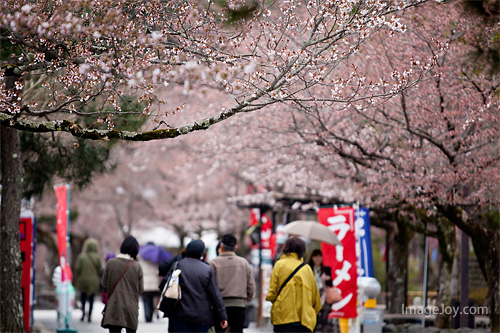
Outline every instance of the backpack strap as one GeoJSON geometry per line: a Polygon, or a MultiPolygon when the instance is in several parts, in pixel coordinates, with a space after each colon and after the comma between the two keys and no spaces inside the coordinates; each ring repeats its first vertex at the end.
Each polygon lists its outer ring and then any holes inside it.
{"type": "Polygon", "coordinates": [[[302,262],[287,278],[283,283],[280,288],[276,296],[276,300],[281,291],[284,287],[291,279],[305,264],[306,263],[302,262]]]}

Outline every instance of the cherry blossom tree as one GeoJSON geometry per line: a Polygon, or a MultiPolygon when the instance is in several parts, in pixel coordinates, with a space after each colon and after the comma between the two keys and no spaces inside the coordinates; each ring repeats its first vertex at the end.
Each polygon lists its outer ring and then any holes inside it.
{"type": "MultiPolygon", "coordinates": [[[[384,206],[383,201],[400,201],[403,207],[419,206],[428,209],[428,215],[444,216],[470,236],[484,276],[488,284],[488,304],[490,311],[491,326],[494,331],[498,329],[499,302],[498,298],[499,252],[499,237],[498,228],[488,220],[486,213],[494,207],[498,207],[498,139],[500,131],[498,125],[498,92],[500,79],[498,75],[483,68],[472,66],[468,55],[475,51],[474,39],[477,32],[474,25],[481,18],[466,15],[452,7],[448,7],[450,15],[446,15],[448,22],[436,22],[442,28],[434,30],[443,34],[437,37],[448,42],[450,48],[445,56],[431,72],[428,78],[421,81],[417,90],[401,92],[398,98],[370,110],[364,107],[359,108],[358,117],[353,112],[343,119],[337,118],[332,122],[323,122],[328,118],[320,111],[314,113],[317,137],[327,147],[353,161],[364,174],[365,190],[370,192],[374,204],[384,206]],[[469,216],[465,222],[464,210],[469,216]]],[[[426,23],[425,32],[415,29],[404,37],[414,35],[417,42],[420,38],[430,48],[418,47],[433,52],[430,38],[426,37],[431,23],[427,14],[424,18],[414,15],[413,20],[426,23]]],[[[385,52],[390,67],[396,69],[398,61],[398,47],[404,47],[405,43],[399,42],[395,46],[386,42],[385,52]]],[[[483,39],[492,40],[492,34],[481,25],[483,39]]],[[[445,264],[450,275],[452,261],[445,264]]],[[[446,285],[442,285],[439,291],[447,291],[446,285]]],[[[445,222],[440,222],[439,229],[445,226],[445,222]]],[[[415,48],[411,53],[419,54],[415,48]]],[[[385,45],[381,39],[379,45],[385,45]]]]}
{"type": "MultiPolygon", "coordinates": [[[[235,152],[245,148],[238,160],[248,165],[242,172],[249,181],[263,183],[273,189],[314,194],[347,202],[362,202],[372,208],[403,211],[404,227],[412,226],[407,222],[428,218],[435,225],[435,231],[441,242],[453,242],[452,223],[470,236],[488,286],[488,301],[492,330],[498,330],[499,306],[498,293],[499,259],[499,235],[493,212],[498,209],[499,170],[498,166],[499,112],[498,94],[500,78],[495,70],[495,56],[498,52],[498,21],[487,21],[464,9],[461,2],[443,5],[423,6],[408,11],[401,19],[408,32],[401,35],[383,31],[375,35],[336,69],[350,74],[345,81],[339,80],[334,87],[319,83],[306,92],[315,98],[316,103],[298,98],[290,107],[273,110],[273,118],[248,118],[245,127],[254,129],[253,146],[239,141],[241,129],[232,130],[237,145],[227,148],[235,152]],[[415,70],[405,63],[408,58],[415,67],[430,59],[438,59],[414,88],[400,91],[386,100],[351,98],[347,104],[323,103],[322,97],[334,94],[344,99],[372,89],[373,82],[381,82],[380,95],[390,92],[397,83],[407,85],[415,70]],[[482,49],[481,63],[470,61],[482,49]],[[392,82],[383,76],[392,71],[392,82]],[[428,216],[421,216],[422,208],[428,216]],[[259,139],[265,133],[273,134],[259,139]]],[[[442,252],[446,268],[450,272],[453,254],[442,252]]]]}
{"type": "MultiPolygon", "coordinates": [[[[112,245],[121,241],[121,235],[111,232],[118,229],[135,235],[142,230],[146,230],[159,226],[165,227],[174,231],[182,242],[185,237],[199,236],[202,230],[216,231],[221,234],[227,232],[239,232],[243,221],[247,221],[248,216],[242,217],[242,211],[227,203],[227,197],[235,195],[235,183],[231,176],[225,173],[212,173],[217,167],[208,161],[193,163],[185,157],[193,153],[186,140],[193,145],[201,136],[196,133],[184,139],[177,139],[166,143],[160,142],[138,143],[128,144],[118,148],[113,153],[113,159],[118,165],[114,173],[97,177],[92,185],[82,191],[73,191],[72,200],[73,208],[79,212],[78,219],[72,223],[72,231],[98,238],[103,246],[112,249],[112,245]]],[[[37,205],[40,212],[47,204],[42,202],[37,205]]]]}
{"type": "MultiPolygon", "coordinates": [[[[20,49],[16,58],[12,59],[7,74],[20,76],[15,85],[17,91],[22,90],[29,79],[37,79],[32,84],[44,89],[49,98],[43,106],[26,96],[16,104],[9,100],[11,91],[3,89],[2,99],[7,111],[1,118],[2,124],[8,127],[39,132],[66,131],[78,137],[94,139],[117,138],[140,141],[174,137],[208,127],[237,113],[253,111],[268,105],[301,99],[304,103],[316,102],[315,98],[306,93],[310,87],[318,85],[336,87],[344,83],[331,73],[376,31],[382,28],[397,31],[404,29],[395,13],[423,1],[398,1],[386,2],[372,1],[352,2],[348,1],[307,3],[284,2],[270,7],[262,4],[248,25],[224,26],[227,19],[222,11],[213,10],[188,2],[173,3],[151,2],[128,6],[126,2],[114,1],[101,2],[83,1],[47,7],[40,3],[22,5],[16,1],[7,1],[1,23],[7,40],[20,49]],[[156,128],[137,133],[121,132],[119,128],[114,128],[113,117],[120,114],[119,102],[124,93],[134,92],[148,105],[142,110],[137,110],[137,115],[151,115],[156,117],[159,127],[166,116],[176,111],[180,106],[165,107],[166,101],[157,96],[157,87],[180,81],[188,89],[205,85],[224,90],[232,97],[235,106],[218,110],[216,115],[173,128],[161,129],[156,128]],[[83,107],[97,99],[112,110],[89,114],[82,111],[83,107]],[[95,123],[85,127],[73,119],[80,116],[95,116],[95,123]],[[54,120],[47,121],[40,116],[53,116],[54,120]],[[103,129],[98,129],[100,123],[105,125],[103,129]]],[[[365,88],[378,94],[358,92],[357,99],[387,96],[412,84],[412,82],[395,82],[392,91],[379,92],[382,82],[374,82],[365,88]]],[[[332,94],[324,101],[335,102],[348,102],[352,97],[332,94]]],[[[419,72],[427,71],[436,59],[415,68],[419,72]]]]}
{"type": "MultiPolygon", "coordinates": [[[[437,63],[438,55],[414,64],[408,58],[407,65],[411,72],[404,71],[392,79],[362,82],[362,75],[355,68],[347,75],[338,73],[337,69],[379,30],[404,31],[404,26],[399,22],[398,13],[426,0],[359,1],[339,0],[307,2],[289,1],[270,3],[256,1],[248,8],[237,1],[227,1],[224,7],[212,2],[164,1],[131,2],[119,0],[55,2],[6,0],[1,3],[0,22],[3,73],[0,94],[2,135],[6,139],[2,147],[17,148],[16,130],[39,132],[66,132],[79,138],[100,140],[117,139],[137,141],[171,138],[207,128],[232,116],[294,102],[301,106],[318,107],[339,103],[347,104],[374,103],[410,88],[437,63]],[[231,102],[195,112],[193,121],[172,126],[169,116],[182,110],[183,104],[172,104],[160,95],[161,87],[180,83],[189,91],[208,91],[230,98],[231,102]],[[139,131],[126,131],[118,127],[116,119],[126,114],[153,118],[154,124],[139,131]],[[134,95],[146,107],[125,112],[119,108],[125,95],[134,95]],[[353,84],[360,86],[346,96],[338,92],[353,84]],[[34,90],[44,93],[43,101],[24,93],[34,90]],[[316,87],[329,93],[320,97],[309,92],[316,87]],[[95,112],[85,112],[86,106],[93,103],[101,107],[95,112]],[[247,17],[246,25],[234,20],[238,15],[247,17]],[[94,120],[86,123],[80,120],[85,117],[94,120]]],[[[22,177],[16,158],[18,151],[5,151],[2,162],[3,190],[13,202],[2,201],[2,262],[10,263],[2,272],[0,324],[4,331],[19,331],[21,327],[18,280],[20,269],[19,251],[10,251],[18,239],[16,230],[20,191],[10,193],[10,186],[19,187],[22,177]],[[6,175],[12,175],[12,184],[6,175]]]]}

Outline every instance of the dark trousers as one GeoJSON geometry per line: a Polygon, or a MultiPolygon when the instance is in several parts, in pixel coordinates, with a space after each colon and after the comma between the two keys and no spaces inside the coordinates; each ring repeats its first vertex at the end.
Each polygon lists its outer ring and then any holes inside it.
{"type": "Polygon", "coordinates": [[[202,333],[206,333],[210,330],[210,326],[205,324],[200,324],[192,322],[189,322],[172,317],[170,318],[169,319],[168,328],[168,332],[173,332],[177,333],[179,332],[192,333],[197,332],[202,333]]]}
{"type": "Polygon", "coordinates": [[[160,295],[160,293],[155,291],[147,291],[142,294],[143,302],[144,306],[145,318],[146,322],[152,322],[153,314],[154,314],[155,306],[154,301],[155,297],[160,295]]]}
{"type": "Polygon", "coordinates": [[[311,332],[308,328],[304,326],[299,322],[295,323],[293,323],[278,325],[274,325],[274,332],[285,332],[283,333],[292,332],[300,332],[309,333],[311,332]]]}
{"type": "Polygon", "coordinates": [[[90,321],[91,316],[93,308],[94,298],[94,294],[87,295],[87,293],[85,292],[81,292],[80,296],[82,305],[82,316],[81,320],[83,321],[85,316],[85,308],[87,299],[88,297],[89,306],[88,317],[88,321],[90,321]]]}
{"type": "MultiPolygon", "coordinates": [[[[229,329],[231,333],[239,333],[243,332],[244,325],[245,319],[245,307],[226,307],[226,310],[228,318],[228,323],[229,329]]],[[[226,332],[220,325],[220,323],[216,323],[214,326],[216,332],[226,332]]]]}
{"type": "MultiPolygon", "coordinates": [[[[110,326],[112,325],[106,327],[108,328],[110,333],[120,333],[123,327],[119,326],[110,326]]],[[[125,328],[127,333],[135,333],[136,331],[137,330],[128,329],[130,328],[125,328]]]]}
{"type": "Polygon", "coordinates": [[[315,330],[315,332],[325,332],[323,333],[331,332],[331,328],[329,327],[328,320],[328,316],[331,310],[331,305],[326,304],[325,303],[317,316],[317,324],[315,330]]]}

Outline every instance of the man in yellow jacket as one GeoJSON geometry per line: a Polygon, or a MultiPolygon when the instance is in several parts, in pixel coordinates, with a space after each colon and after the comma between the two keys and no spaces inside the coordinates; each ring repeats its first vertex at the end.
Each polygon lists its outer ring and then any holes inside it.
{"type": "Polygon", "coordinates": [[[273,303],[271,310],[271,318],[275,332],[313,332],[316,325],[317,315],[322,306],[313,271],[309,265],[303,265],[303,258],[306,248],[305,242],[301,239],[297,237],[291,237],[286,242],[283,249],[283,254],[274,266],[271,276],[270,284],[266,299],[273,303]]]}

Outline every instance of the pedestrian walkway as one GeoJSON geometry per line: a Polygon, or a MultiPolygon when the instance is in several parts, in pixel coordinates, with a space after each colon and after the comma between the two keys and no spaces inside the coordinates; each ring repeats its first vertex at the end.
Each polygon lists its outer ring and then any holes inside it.
{"type": "MultiPolygon", "coordinates": [[[[100,326],[102,316],[101,313],[104,307],[103,303],[99,301],[95,301],[91,321],[90,323],[86,321],[80,321],[82,313],[80,309],[74,309],[72,313],[72,319],[69,328],[73,329],[80,333],[109,332],[100,326]]],[[[62,325],[58,326],[57,319],[57,309],[51,309],[45,310],[40,309],[36,309],[33,314],[34,322],[33,332],[46,333],[52,333],[57,332],[58,328],[66,328],[62,325]]],[[[154,316],[153,321],[149,323],[145,322],[142,300],[139,303],[139,323],[137,333],[163,333],[167,332],[168,326],[168,318],[163,318],[157,319],[156,315],[154,316]]],[[[272,332],[272,327],[267,326],[264,328],[256,328],[255,323],[251,323],[249,328],[244,330],[245,333],[272,332]]]]}
{"type": "MultiPolygon", "coordinates": [[[[82,313],[80,309],[74,309],[72,312],[72,320],[68,328],[74,329],[82,333],[107,332],[107,330],[101,328],[100,324],[102,317],[101,313],[104,307],[103,303],[97,300],[94,304],[93,311],[90,323],[86,321],[80,321],[82,313]]],[[[57,328],[65,328],[65,326],[57,322],[57,309],[49,309],[47,310],[35,310],[33,315],[34,321],[34,329],[38,329],[40,333],[57,332],[57,328]]],[[[144,313],[141,300],[139,303],[139,323],[137,333],[146,333],[165,332],[167,331],[168,319],[154,317],[153,322],[149,323],[145,323],[144,313]]]]}

